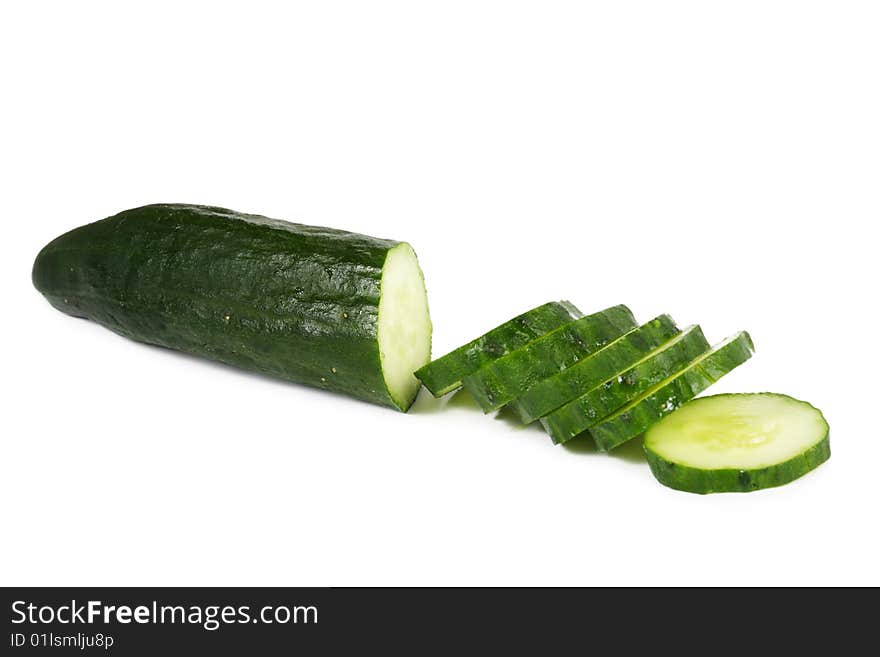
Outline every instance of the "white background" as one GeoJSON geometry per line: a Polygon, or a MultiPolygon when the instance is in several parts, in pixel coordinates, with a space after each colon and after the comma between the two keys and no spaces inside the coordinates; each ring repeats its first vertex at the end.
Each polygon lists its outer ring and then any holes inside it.
{"type": "Polygon", "coordinates": [[[876,2],[761,2],[238,3],[5,2],[0,13],[3,343],[0,580],[4,584],[178,585],[553,584],[880,584],[878,385],[876,221],[880,218],[880,18],[876,2]],[[832,428],[832,460],[787,487],[744,495],[694,496],[656,484],[635,445],[611,456],[553,446],[540,429],[482,415],[464,396],[438,402],[423,393],[407,415],[140,345],[53,310],[29,283],[32,258],[47,241],[75,226],[151,201],[203,203],[411,241],[419,253],[430,296],[436,356],[539,302],[567,297],[587,312],[626,302],[641,320],[669,311],[682,325],[699,321],[712,342],[745,327],[756,340],[757,356],[716,386],[715,392],[779,390],[823,408],[832,428]]]}

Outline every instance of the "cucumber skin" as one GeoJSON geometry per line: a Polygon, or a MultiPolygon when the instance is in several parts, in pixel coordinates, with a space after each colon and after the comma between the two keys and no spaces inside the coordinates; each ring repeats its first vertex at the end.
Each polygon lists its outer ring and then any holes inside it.
{"type": "Polygon", "coordinates": [[[618,305],[573,321],[567,324],[501,359],[487,365],[463,380],[464,387],[486,413],[496,410],[513,400],[536,383],[596,351],[638,325],[631,312],[625,305],[618,305]]]}
{"type": "Polygon", "coordinates": [[[651,471],[657,480],[667,487],[691,493],[704,494],[724,492],[747,492],[784,485],[808,473],[830,458],[830,435],[827,431],[825,436],[820,442],[801,454],[785,462],[757,470],[741,470],[733,469],[703,470],[680,465],[664,459],[646,447],[644,448],[651,471]]]}
{"type": "Polygon", "coordinates": [[[415,375],[434,397],[440,397],[460,387],[462,379],[476,371],[484,365],[508,354],[540,336],[582,316],[579,310],[567,301],[546,303],[530,310],[493,329],[476,339],[438,358],[416,371],[415,375]]]}
{"type": "Polygon", "coordinates": [[[618,378],[607,381],[566,404],[540,420],[542,425],[554,444],[561,444],[580,436],[595,424],[670,375],[710,348],[699,326],[695,326],[692,333],[685,335],[677,345],[659,353],[649,361],[636,365],[618,378]],[[683,363],[678,364],[678,357],[684,357],[683,363]]]}
{"type": "Polygon", "coordinates": [[[640,400],[631,409],[605,419],[589,429],[599,451],[608,451],[641,434],[652,425],[706,389],[722,377],[750,358],[754,350],[753,342],[747,332],[743,332],[732,342],[694,366],[684,369],[669,382],[654,393],[640,400]]]}
{"type": "Polygon", "coordinates": [[[675,323],[669,315],[662,315],[622,336],[618,340],[566,369],[538,383],[508,405],[517,413],[521,421],[528,424],[548,414],[588,390],[601,383],[616,372],[633,364],[642,356],[673,337],[679,332],[675,323]]]}
{"type": "Polygon", "coordinates": [[[305,226],[213,207],[177,204],[158,204],[132,209],[71,231],[50,242],[38,255],[33,266],[33,283],[55,308],[74,316],[88,318],[128,338],[181,351],[294,382],[347,394],[364,400],[405,411],[389,394],[383,377],[376,333],[382,269],[388,251],[400,243],[327,228],[305,226]]]}

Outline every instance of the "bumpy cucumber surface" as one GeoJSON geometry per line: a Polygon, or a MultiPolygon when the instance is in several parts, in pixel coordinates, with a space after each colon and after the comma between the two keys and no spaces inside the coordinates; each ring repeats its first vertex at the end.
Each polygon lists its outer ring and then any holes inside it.
{"type": "Polygon", "coordinates": [[[460,387],[462,379],[486,364],[500,358],[539,337],[569,322],[582,316],[581,312],[568,301],[548,302],[532,309],[504,323],[472,341],[433,361],[416,371],[415,375],[435,397],[440,397],[460,387]]]}
{"type": "Polygon", "coordinates": [[[669,340],[679,332],[674,320],[668,315],[662,315],[628,332],[599,350],[565,369],[539,382],[508,405],[517,412],[522,422],[529,423],[546,415],[565,403],[602,382],[617,372],[630,366],[647,353],[669,340]]]}
{"type": "Polygon", "coordinates": [[[683,368],[695,358],[710,348],[699,326],[693,324],[668,341],[642,357],[639,361],[627,368],[612,374],[608,379],[540,419],[542,425],[555,444],[563,443],[582,434],[599,421],[639,396],[650,388],[683,368]]]}
{"type": "Polygon", "coordinates": [[[422,273],[409,244],[334,229],[301,225],[214,207],[162,203],[133,209],[76,229],[52,241],[36,256],[32,282],[54,307],[71,315],[88,318],[126,337],[187,352],[240,367],[404,410],[409,409],[420,385],[412,373],[430,359],[431,325],[422,273]]]}
{"type": "Polygon", "coordinates": [[[575,363],[582,358],[596,351],[636,326],[632,313],[626,306],[619,305],[570,322],[499,359],[490,363],[463,379],[463,385],[486,413],[495,410],[511,401],[541,380],[575,363]]]}
{"type": "Polygon", "coordinates": [[[829,426],[821,412],[810,404],[785,395],[770,393],[716,395],[692,400],[651,427],[645,434],[644,447],[652,473],[663,485],[693,493],[746,492],[785,484],[811,471],[830,457],[829,426]]]}
{"type": "Polygon", "coordinates": [[[645,393],[594,426],[589,430],[598,448],[602,451],[607,451],[639,435],[665,416],[671,413],[751,357],[755,348],[747,332],[740,332],[698,357],[686,367],[652,388],[645,393]]]}

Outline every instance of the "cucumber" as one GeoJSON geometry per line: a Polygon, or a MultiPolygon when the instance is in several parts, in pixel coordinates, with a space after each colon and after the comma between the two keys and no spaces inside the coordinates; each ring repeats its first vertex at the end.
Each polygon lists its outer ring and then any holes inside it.
{"type": "Polygon", "coordinates": [[[699,326],[693,324],[662,345],[645,355],[636,363],[627,369],[613,373],[608,379],[540,419],[542,425],[555,444],[563,443],[581,434],[599,421],[683,367],[710,347],[699,326]]]}
{"type": "Polygon", "coordinates": [[[463,385],[485,412],[496,410],[514,399],[538,382],[555,373],[572,365],[582,358],[596,351],[636,326],[632,313],[625,305],[619,305],[570,322],[518,349],[490,363],[463,379],[463,385]]]}
{"type": "Polygon", "coordinates": [[[674,320],[668,315],[664,314],[623,335],[598,351],[567,368],[539,382],[509,404],[524,423],[533,422],[639,360],[643,355],[664,343],[679,332],[674,320]]]}
{"type": "Polygon", "coordinates": [[[33,283],[54,307],[68,314],[89,319],[133,340],[167,347],[280,378],[341,393],[405,411],[415,399],[420,385],[412,373],[430,359],[431,324],[422,273],[410,244],[327,228],[307,226],[208,206],[161,204],[132,209],[71,231],[49,243],[37,256],[33,269],[33,283]]]}
{"type": "Polygon", "coordinates": [[[581,312],[566,300],[547,303],[532,309],[504,323],[472,341],[435,360],[416,371],[415,375],[435,397],[440,397],[460,387],[462,378],[476,371],[482,366],[507,354],[523,346],[544,334],[582,316],[581,312]]]}
{"type": "Polygon", "coordinates": [[[645,434],[644,448],[652,473],[665,486],[694,493],[745,492],[786,484],[814,469],[830,457],[829,426],[822,413],[810,404],[785,395],[773,393],[719,394],[693,400],[651,427],[645,434]]]}
{"type": "Polygon", "coordinates": [[[608,451],[639,435],[661,419],[674,411],[732,370],[750,358],[754,350],[753,342],[747,332],[739,332],[695,359],[684,368],[648,390],[641,396],[602,420],[589,430],[598,448],[602,451],[608,451]]]}

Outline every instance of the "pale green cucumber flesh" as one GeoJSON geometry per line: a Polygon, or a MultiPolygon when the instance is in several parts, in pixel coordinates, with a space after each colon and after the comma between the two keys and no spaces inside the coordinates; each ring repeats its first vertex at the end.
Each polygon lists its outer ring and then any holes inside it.
{"type": "Polygon", "coordinates": [[[514,399],[540,381],[573,364],[582,358],[600,349],[637,325],[631,312],[626,306],[618,305],[573,321],[490,363],[463,379],[463,385],[485,412],[496,410],[514,399]]]}
{"type": "Polygon", "coordinates": [[[639,396],[647,390],[681,369],[695,358],[709,350],[709,345],[699,326],[693,324],[665,343],[645,355],[636,363],[626,369],[613,373],[608,379],[540,419],[542,425],[555,444],[563,443],[583,434],[593,425],[639,396]]]}
{"type": "Polygon", "coordinates": [[[630,367],[645,355],[674,337],[679,331],[673,319],[664,314],[628,332],[596,352],[582,359],[571,366],[539,382],[509,404],[523,422],[529,423],[542,417],[617,373],[630,367]]]}
{"type": "Polygon", "coordinates": [[[745,492],[782,485],[802,476],[828,459],[830,455],[829,427],[820,410],[807,403],[788,396],[774,393],[747,393],[710,396],[690,401],[649,428],[645,435],[644,447],[652,472],[659,481],[669,487],[694,493],[745,492]]]}
{"type": "Polygon", "coordinates": [[[665,416],[671,413],[752,356],[754,346],[747,332],[740,332],[714,347],[708,352],[698,357],[686,367],[647,391],[641,396],[598,423],[589,430],[598,448],[602,451],[608,451],[641,434],[665,416]]]}
{"type": "Polygon", "coordinates": [[[567,300],[547,303],[530,310],[496,327],[483,335],[416,370],[415,375],[435,397],[440,397],[460,387],[462,378],[476,371],[484,365],[500,358],[539,337],[569,322],[582,316],[581,312],[567,300]]]}
{"type": "Polygon", "coordinates": [[[377,339],[383,376],[390,397],[400,410],[407,411],[418,393],[420,382],[412,372],[430,360],[432,329],[423,275],[415,253],[408,243],[403,242],[388,251],[382,271],[377,322],[377,339]]]}

